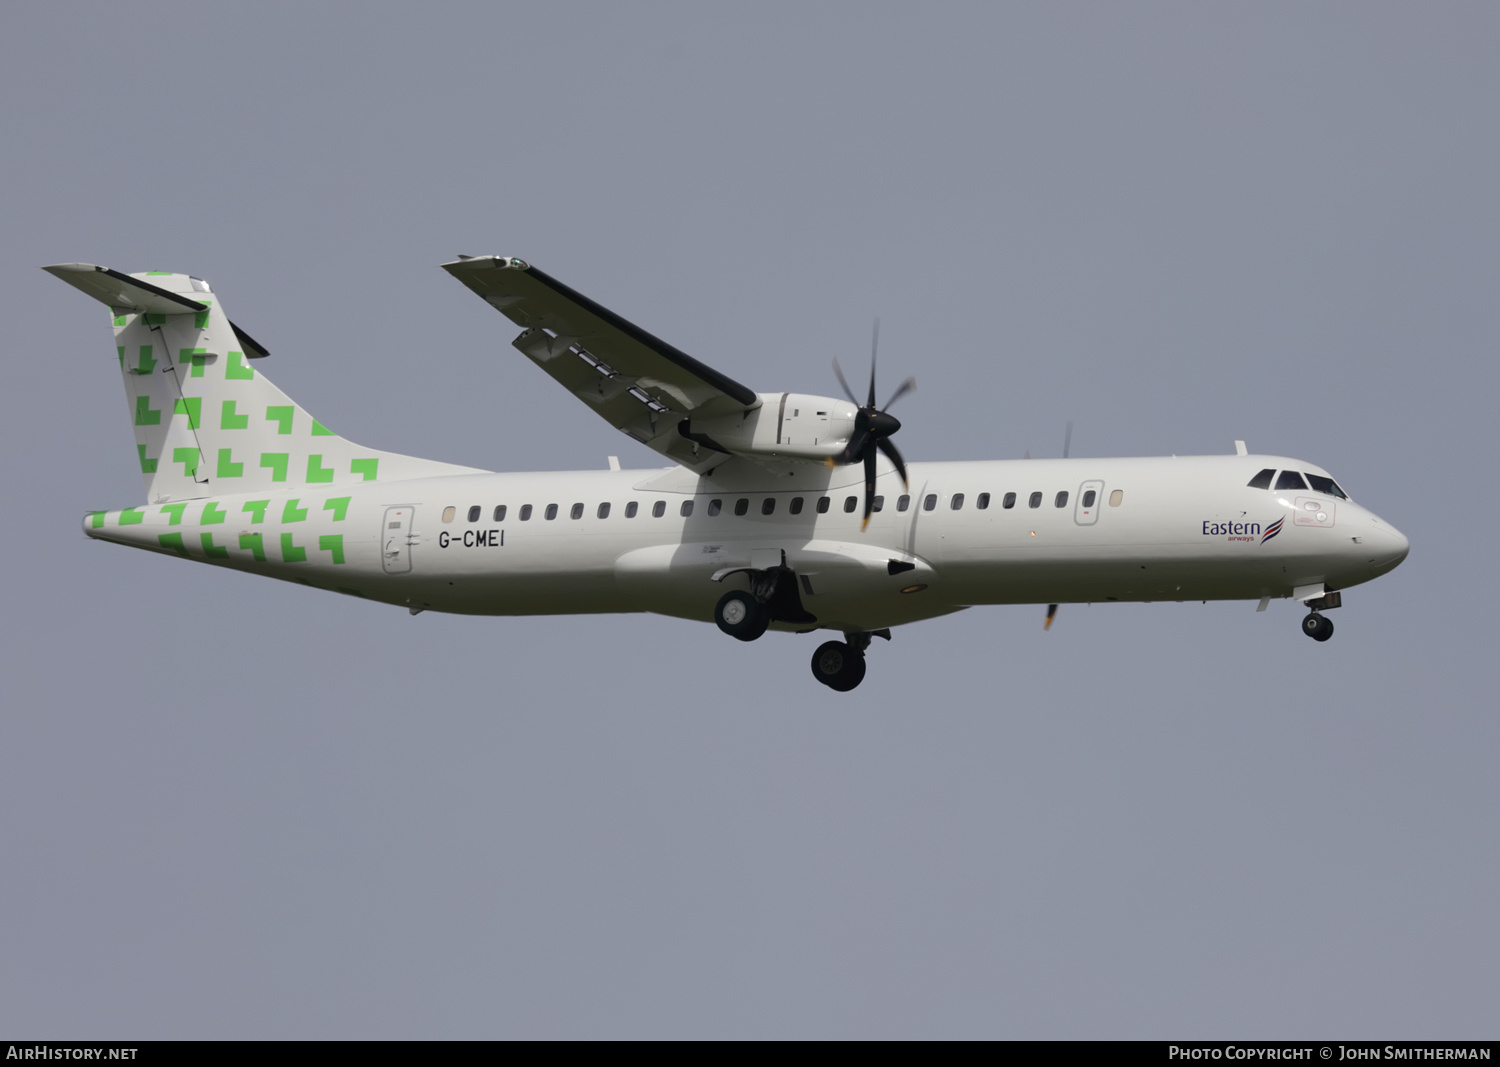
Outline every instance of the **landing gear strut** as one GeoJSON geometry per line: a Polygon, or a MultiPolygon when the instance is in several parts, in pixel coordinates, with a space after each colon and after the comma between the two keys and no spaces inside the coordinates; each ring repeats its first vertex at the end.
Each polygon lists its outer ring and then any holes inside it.
{"type": "Polygon", "coordinates": [[[1302,625],[1303,633],[1319,642],[1324,642],[1330,639],[1334,630],[1333,622],[1314,610],[1304,618],[1302,625]]]}

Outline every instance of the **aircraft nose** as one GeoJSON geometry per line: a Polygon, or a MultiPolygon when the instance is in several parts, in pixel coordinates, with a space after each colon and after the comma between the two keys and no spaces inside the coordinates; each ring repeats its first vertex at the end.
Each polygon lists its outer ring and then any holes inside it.
{"type": "Polygon", "coordinates": [[[1407,557],[1410,547],[1408,538],[1393,526],[1380,520],[1375,520],[1368,535],[1369,559],[1372,566],[1380,572],[1392,570],[1407,557]]]}

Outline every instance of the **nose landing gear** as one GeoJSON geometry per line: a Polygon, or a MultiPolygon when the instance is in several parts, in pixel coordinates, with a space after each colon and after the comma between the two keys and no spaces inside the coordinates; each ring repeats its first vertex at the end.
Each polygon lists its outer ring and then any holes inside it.
{"type": "Polygon", "coordinates": [[[1332,621],[1315,611],[1307,615],[1303,620],[1302,627],[1304,634],[1319,642],[1324,642],[1330,639],[1334,630],[1332,621]]]}
{"type": "Polygon", "coordinates": [[[771,621],[771,614],[767,605],[748,592],[735,590],[727,593],[720,599],[715,609],[715,620],[722,632],[743,641],[754,641],[765,633],[771,621]]]}

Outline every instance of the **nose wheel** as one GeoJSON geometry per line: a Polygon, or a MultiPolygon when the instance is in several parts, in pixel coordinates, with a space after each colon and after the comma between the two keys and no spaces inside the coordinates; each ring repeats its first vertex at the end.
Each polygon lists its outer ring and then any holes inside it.
{"type": "Polygon", "coordinates": [[[1331,638],[1334,630],[1333,622],[1314,610],[1305,617],[1302,624],[1303,633],[1315,640],[1321,642],[1325,642],[1331,638]]]}

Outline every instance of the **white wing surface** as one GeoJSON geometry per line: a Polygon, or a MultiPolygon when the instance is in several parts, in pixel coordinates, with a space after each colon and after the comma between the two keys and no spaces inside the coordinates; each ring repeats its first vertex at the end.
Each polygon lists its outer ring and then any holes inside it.
{"type": "Polygon", "coordinates": [[[523,329],[514,346],[617,429],[679,463],[700,472],[722,461],[729,450],[694,430],[692,424],[755,411],[762,403],[756,392],[709,367],[523,261],[505,256],[463,257],[442,267],[523,329]]]}

